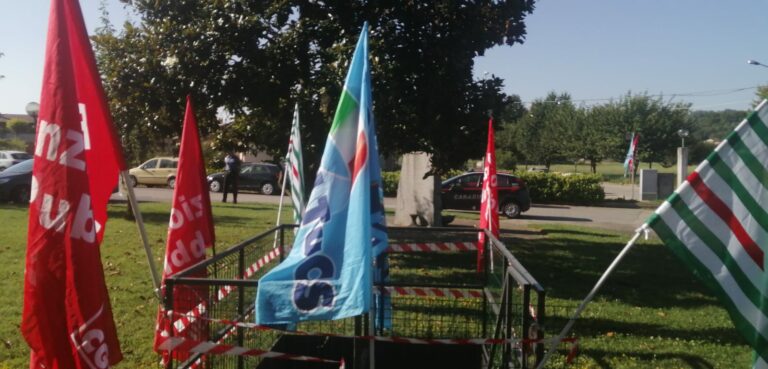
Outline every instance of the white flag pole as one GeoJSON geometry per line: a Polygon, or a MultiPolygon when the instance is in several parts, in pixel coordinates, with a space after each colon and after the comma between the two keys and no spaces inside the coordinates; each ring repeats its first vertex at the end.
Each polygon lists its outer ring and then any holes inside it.
{"type": "Polygon", "coordinates": [[[562,341],[568,333],[577,319],[605,282],[612,273],[619,263],[630,250],[642,233],[648,232],[648,225],[644,224],[637,229],[635,235],[630,239],[626,245],[616,257],[603,274],[593,288],[578,307],[558,336],[550,341],[549,348],[542,360],[535,369],[542,369],[546,363],[556,350],[558,343],[562,341]]]}
{"type": "Polygon", "coordinates": [[[152,278],[156,297],[160,298],[160,280],[155,263],[151,248],[150,248],[146,231],[141,213],[138,206],[132,184],[128,179],[130,178],[127,170],[123,170],[120,174],[127,191],[128,198],[143,245],[149,266],[152,278]]]}
{"type": "MultiPolygon", "coordinates": [[[[281,222],[281,214],[283,205],[286,186],[288,170],[286,163],[284,163],[283,168],[283,175],[281,188],[281,192],[277,217],[276,223],[276,227],[280,226],[281,222]]],[[[279,230],[276,230],[273,245],[273,249],[277,248],[277,244],[278,240],[279,230]]]]}

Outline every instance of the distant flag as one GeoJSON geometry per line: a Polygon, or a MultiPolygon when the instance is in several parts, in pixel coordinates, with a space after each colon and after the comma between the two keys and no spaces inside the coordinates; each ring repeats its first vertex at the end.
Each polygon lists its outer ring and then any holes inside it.
{"type": "MultiPolygon", "coordinates": [[[[496,172],[495,145],[493,123],[493,119],[490,118],[488,124],[488,133],[487,148],[484,163],[484,173],[481,200],[480,215],[480,223],[479,228],[489,230],[497,239],[499,235],[498,196],[496,172]]],[[[477,251],[477,272],[480,273],[484,271],[484,247],[486,235],[481,230],[479,237],[477,251]]]]}
{"type": "Polygon", "coordinates": [[[763,101],[715,150],[652,215],[647,223],[673,252],[717,295],[731,317],[737,329],[755,351],[755,368],[768,368],[768,280],[765,262],[765,245],[768,238],[768,213],[765,206],[768,202],[768,101],[763,101]]]}
{"type": "Polygon", "coordinates": [[[260,279],[256,302],[256,319],[259,324],[289,324],[306,320],[342,319],[369,311],[372,299],[372,270],[373,258],[384,251],[387,245],[387,238],[383,207],[380,201],[380,169],[377,162],[378,152],[371,108],[370,73],[368,58],[367,27],[365,23],[352,59],[342,94],[326,144],[313,189],[291,252],[283,262],[260,279]]]}
{"type": "Polygon", "coordinates": [[[294,112],[288,150],[288,177],[290,181],[290,189],[294,210],[294,219],[295,223],[300,223],[305,206],[303,161],[302,148],[301,142],[298,103],[296,104],[294,112]]]}
{"type": "MultiPolygon", "coordinates": [[[[197,125],[191,99],[188,95],[181,140],[176,180],[170,217],[164,266],[162,291],[165,295],[165,279],[205,259],[206,248],[213,246],[215,241],[214,226],[203,158],[197,125]]],[[[176,288],[173,293],[174,313],[183,314],[200,307],[205,309],[208,292],[207,287],[203,286],[194,287],[186,286],[182,288],[176,288]]],[[[168,359],[168,352],[158,349],[165,339],[171,335],[172,324],[162,306],[158,314],[154,346],[155,351],[163,353],[164,361],[168,359]]],[[[174,334],[197,341],[207,341],[207,322],[201,322],[201,324],[188,324],[184,332],[174,334]]],[[[204,273],[193,277],[207,277],[204,273]]]]}
{"type": "Polygon", "coordinates": [[[633,173],[636,165],[636,159],[635,159],[639,137],[639,133],[633,132],[630,140],[630,144],[624,164],[625,173],[624,175],[626,178],[629,173],[633,173]]]}
{"type": "Polygon", "coordinates": [[[107,202],[118,180],[119,171],[126,169],[120,145],[112,122],[78,2],[74,0],[53,0],[51,4],[36,141],[30,202],[24,290],[24,302],[21,331],[31,349],[30,368],[88,369],[93,368],[106,368],[119,362],[122,358],[100,257],[100,247],[107,219],[107,202]]]}

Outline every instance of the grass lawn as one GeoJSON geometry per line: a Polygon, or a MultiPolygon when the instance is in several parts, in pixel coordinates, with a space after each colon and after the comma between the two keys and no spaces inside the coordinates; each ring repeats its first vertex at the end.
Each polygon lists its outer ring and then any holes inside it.
{"type": "MultiPolygon", "coordinates": [[[[657,240],[637,245],[575,326],[573,333],[581,339],[581,352],[572,368],[716,368],[749,367],[752,354],[719,304],[683,266],[657,240]]],[[[577,305],[627,240],[629,235],[609,233],[578,227],[536,226],[545,233],[545,237],[529,239],[505,239],[513,252],[547,290],[547,335],[556,334],[577,305]]],[[[122,218],[126,205],[110,205],[110,219],[102,249],[105,272],[125,359],[117,368],[157,368],[158,358],[151,349],[157,307],[145,258],[134,224],[122,218]]],[[[27,214],[27,208],[0,203],[0,256],[7,265],[0,270],[0,339],[0,369],[27,367],[28,350],[19,332],[21,312],[27,214]]],[[[216,224],[217,244],[221,249],[272,227],[277,206],[256,204],[216,204],[213,209],[216,224]]],[[[162,265],[170,204],[141,203],[157,265],[162,265]]],[[[562,367],[561,357],[555,359],[553,367],[562,367]]],[[[288,222],[291,215],[286,210],[283,221],[288,222]]]]}
{"type": "MultiPolygon", "coordinates": [[[[616,183],[629,183],[629,177],[624,178],[624,171],[623,162],[602,161],[597,167],[597,172],[603,176],[604,181],[616,183]]],[[[591,168],[588,163],[583,164],[553,164],[550,168],[550,172],[573,173],[591,173],[591,168]]],[[[654,169],[661,173],[676,173],[676,166],[665,168],[658,163],[654,163],[653,168],[648,168],[648,163],[641,163],[640,169],[654,169]]],[[[696,165],[689,165],[687,173],[691,173],[696,167],[696,165]]],[[[519,166],[518,169],[522,171],[526,170],[526,166],[519,166]]],[[[636,183],[639,182],[639,170],[635,179],[636,183]]],[[[539,164],[534,166],[541,167],[539,164]]]]}
{"type": "MultiPolygon", "coordinates": [[[[718,302],[669,250],[654,237],[649,241],[642,241],[633,248],[574,326],[572,334],[580,338],[581,351],[571,368],[746,368],[751,366],[751,351],[734,327],[728,315],[718,302]]],[[[629,239],[629,235],[592,230],[587,228],[559,226],[537,226],[547,235],[541,239],[516,239],[507,241],[507,245],[547,291],[547,309],[546,334],[550,337],[557,334],[580,302],[594,285],[602,273],[629,239]]]]}

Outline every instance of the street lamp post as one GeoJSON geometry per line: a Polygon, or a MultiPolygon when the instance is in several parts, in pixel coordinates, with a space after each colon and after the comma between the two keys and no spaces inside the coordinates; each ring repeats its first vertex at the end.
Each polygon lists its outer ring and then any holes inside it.
{"type": "Polygon", "coordinates": [[[36,102],[31,102],[27,104],[25,108],[26,112],[29,116],[33,118],[33,124],[37,125],[37,119],[39,112],[39,104],[36,102]]]}
{"type": "Polygon", "coordinates": [[[686,129],[679,129],[677,132],[681,139],[682,140],[681,145],[682,148],[685,148],[685,139],[688,135],[689,137],[689,131],[686,129]]]}
{"type": "Polygon", "coordinates": [[[747,59],[747,64],[753,65],[760,66],[767,68],[768,68],[768,65],[763,64],[760,62],[755,60],[749,59],[748,61],[747,59]]]}
{"type": "Polygon", "coordinates": [[[682,142],[680,147],[677,152],[677,186],[679,187],[682,183],[687,177],[688,155],[688,151],[685,147],[685,139],[689,134],[689,130],[685,129],[680,129],[676,132],[681,138],[682,142]]]}

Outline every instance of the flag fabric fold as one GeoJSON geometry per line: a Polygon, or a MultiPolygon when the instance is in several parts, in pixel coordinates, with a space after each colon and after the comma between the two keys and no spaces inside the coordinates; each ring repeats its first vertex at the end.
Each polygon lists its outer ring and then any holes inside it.
{"type": "Polygon", "coordinates": [[[283,262],[260,279],[256,302],[256,319],[259,324],[291,324],[299,321],[337,319],[358,315],[368,311],[372,303],[373,258],[385,250],[387,245],[386,227],[383,221],[384,214],[380,196],[380,172],[371,105],[370,67],[368,60],[367,24],[365,23],[356,47],[328,137],[314,185],[291,252],[283,262]]]}
{"type": "Polygon", "coordinates": [[[768,237],[768,212],[764,209],[768,201],[768,102],[763,101],[708,157],[655,212],[647,222],[668,247],[717,295],[732,319],[737,329],[756,352],[755,367],[765,367],[768,360],[768,276],[765,271],[765,254],[768,237]]]}
{"type": "Polygon", "coordinates": [[[630,173],[634,172],[636,164],[636,159],[635,159],[639,137],[639,133],[633,132],[630,139],[630,145],[625,159],[624,166],[625,171],[624,176],[627,177],[630,173]]]}
{"type": "Polygon", "coordinates": [[[30,368],[107,368],[122,359],[100,257],[100,246],[107,219],[107,202],[118,181],[119,172],[125,169],[122,151],[108,108],[79,5],[76,0],[53,0],[51,4],[35,150],[30,205],[21,332],[31,349],[30,368]]]}
{"type": "MultiPolygon", "coordinates": [[[[174,189],[164,265],[162,293],[165,294],[165,279],[170,276],[199,262],[205,260],[206,248],[213,246],[215,241],[214,225],[204,163],[197,125],[191,99],[188,95],[181,140],[176,181],[174,189]]],[[[174,312],[177,316],[196,309],[199,312],[206,312],[208,289],[204,286],[178,286],[173,292],[174,312]]],[[[170,337],[172,326],[170,320],[162,306],[158,314],[154,346],[155,352],[164,352],[164,359],[167,359],[167,352],[159,349],[165,338],[170,337]]],[[[189,323],[182,331],[175,334],[191,339],[201,341],[207,340],[207,323],[199,320],[196,324],[189,323]]],[[[204,269],[200,274],[193,277],[206,278],[204,269]]]]}
{"type": "MultiPolygon", "coordinates": [[[[493,119],[490,118],[488,124],[488,135],[487,148],[484,163],[484,173],[482,189],[480,213],[480,221],[479,228],[489,230],[497,239],[499,235],[498,196],[496,170],[495,145],[495,138],[493,126],[493,119]]],[[[484,271],[484,247],[486,236],[482,231],[478,233],[477,262],[477,272],[480,273],[484,271]]]]}
{"type": "Polygon", "coordinates": [[[290,189],[294,212],[294,223],[300,224],[305,206],[303,160],[300,132],[300,126],[298,104],[296,104],[294,112],[287,156],[288,162],[287,174],[290,184],[290,189]]]}

